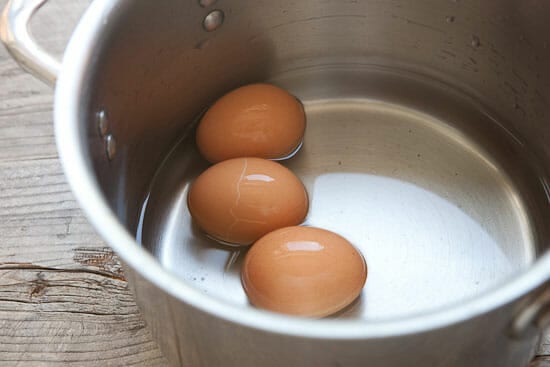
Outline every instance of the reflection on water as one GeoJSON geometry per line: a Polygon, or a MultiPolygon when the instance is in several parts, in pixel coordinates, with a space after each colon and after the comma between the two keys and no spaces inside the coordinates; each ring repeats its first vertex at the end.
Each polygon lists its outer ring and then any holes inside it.
{"type": "Polygon", "coordinates": [[[495,217],[485,217],[485,223],[476,221],[454,203],[410,183],[391,178],[355,173],[329,173],[316,177],[311,186],[311,210],[305,224],[332,230],[344,236],[360,249],[367,261],[369,274],[361,302],[343,317],[358,313],[375,315],[379,319],[437,307],[442,303],[457,301],[486,289],[507,274],[517,271],[529,262],[516,241],[524,241],[522,228],[506,228],[510,239],[505,243],[497,242],[488,229],[495,217]]]}

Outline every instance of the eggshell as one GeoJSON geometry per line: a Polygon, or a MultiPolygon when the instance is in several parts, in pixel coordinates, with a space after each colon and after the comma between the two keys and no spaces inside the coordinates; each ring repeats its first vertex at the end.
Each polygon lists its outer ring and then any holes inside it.
{"type": "Polygon", "coordinates": [[[253,157],[251,158],[238,158],[224,161],[210,167],[197,178],[190,189],[188,196],[188,207],[192,217],[198,226],[212,237],[223,242],[234,244],[249,245],[265,234],[276,229],[288,226],[300,224],[308,213],[308,195],[301,181],[289,170],[280,164],[272,161],[253,157]]]}
{"type": "Polygon", "coordinates": [[[209,161],[214,163],[233,158],[242,157],[256,157],[268,159],[280,159],[289,155],[299,147],[304,135],[306,124],[305,112],[301,103],[293,96],[281,88],[268,84],[251,84],[236,89],[223,96],[211,106],[202,118],[197,128],[196,135],[196,143],[201,154],[209,161]]]}
{"type": "Polygon", "coordinates": [[[367,267],[363,256],[343,237],[330,231],[318,228],[293,226],[276,230],[260,238],[250,249],[245,258],[242,270],[242,283],[250,302],[255,306],[276,312],[292,315],[310,317],[323,317],[341,310],[353,302],[359,295],[366,281],[367,267]]]}

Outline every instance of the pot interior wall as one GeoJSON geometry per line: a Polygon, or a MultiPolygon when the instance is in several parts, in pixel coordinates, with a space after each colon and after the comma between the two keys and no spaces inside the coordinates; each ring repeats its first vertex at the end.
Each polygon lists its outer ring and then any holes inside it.
{"type": "Polygon", "coordinates": [[[327,1],[224,1],[203,9],[197,1],[131,1],[123,1],[106,24],[106,33],[90,81],[92,91],[87,99],[87,135],[90,156],[102,189],[121,221],[165,266],[199,288],[229,302],[247,305],[238,283],[239,251],[228,251],[208,242],[192,225],[185,211],[185,188],[205,165],[193,148],[193,126],[203,110],[225,92],[249,82],[269,81],[289,89],[304,101],[308,115],[308,130],[303,151],[287,163],[304,181],[313,199],[308,224],[321,225],[345,233],[365,252],[371,271],[366,297],[369,307],[358,305],[344,316],[371,318],[397,317],[443,307],[486,291],[523,270],[547,249],[550,235],[546,224],[550,219],[548,170],[550,159],[550,126],[545,122],[550,85],[546,66],[550,61],[545,35],[550,31],[544,15],[550,11],[550,3],[526,1],[327,1]],[[104,109],[117,144],[115,159],[108,160],[97,128],[96,113],[104,109]],[[206,32],[202,19],[215,8],[224,12],[224,22],[217,30],[206,32]],[[407,311],[394,298],[407,290],[426,299],[407,311]],[[334,187],[344,187],[349,195],[335,193],[334,187]],[[370,242],[366,249],[356,243],[368,238],[370,242]],[[234,289],[236,296],[226,296],[223,289],[234,289]],[[381,269],[384,280],[377,280],[376,269],[381,269]]]}

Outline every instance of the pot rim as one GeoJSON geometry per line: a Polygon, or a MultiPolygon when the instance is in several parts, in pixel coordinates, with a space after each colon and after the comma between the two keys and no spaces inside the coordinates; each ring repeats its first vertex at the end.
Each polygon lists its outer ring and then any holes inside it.
{"type": "Polygon", "coordinates": [[[108,205],[92,172],[92,166],[81,143],[85,134],[78,123],[82,115],[79,102],[82,91],[86,90],[86,74],[94,64],[96,45],[102,41],[102,32],[114,12],[124,10],[122,4],[132,3],[121,1],[93,1],[81,19],[70,40],[65,52],[63,66],[56,86],[54,112],[56,143],[65,175],[76,198],[94,228],[122,259],[145,279],[173,297],[213,316],[248,327],[280,334],[323,339],[350,339],[383,338],[422,332],[443,327],[469,319],[494,310],[526,294],[550,279],[550,252],[546,253],[527,269],[504,284],[468,300],[432,312],[385,321],[321,320],[303,319],[229,304],[204,294],[162,267],[154,257],[136,242],[135,238],[124,228],[108,205]]]}

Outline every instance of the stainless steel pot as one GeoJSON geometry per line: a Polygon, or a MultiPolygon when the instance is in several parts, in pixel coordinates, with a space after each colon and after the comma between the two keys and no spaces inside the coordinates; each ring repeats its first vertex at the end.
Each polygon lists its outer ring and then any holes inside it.
{"type": "Polygon", "coordinates": [[[550,83],[548,42],[550,3],[539,1],[415,1],[271,1],[205,0],[197,1],[95,0],[85,13],[66,50],[62,67],[35,44],[27,31],[27,22],[44,0],[10,0],[3,12],[0,36],[16,60],[47,83],[57,81],[55,103],[56,139],[67,179],[91,223],[126,263],[125,270],[138,302],[166,356],[174,366],[526,366],[541,326],[549,320],[550,236],[550,127],[548,123],[550,83]],[[192,226],[184,204],[188,184],[205,165],[193,148],[192,127],[202,110],[223,93],[239,85],[264,79],[286,87],[303,100],[309,117],[304,149],[287,163],[304,181],[313,199],[309,221],[344,233],[364,251],[371,270],[362,299],[336,318],[318,320],[291,318],[250,308],[238,284],[239,250],[229,251],[210,243],[192,226]]]}

